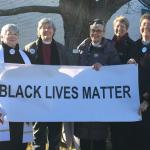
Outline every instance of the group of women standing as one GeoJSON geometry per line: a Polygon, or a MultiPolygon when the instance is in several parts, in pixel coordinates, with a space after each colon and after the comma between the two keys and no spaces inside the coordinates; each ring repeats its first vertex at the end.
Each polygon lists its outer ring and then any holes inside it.
{"type": "MultiPolygon", "coordinates": [[[[78,47],[79,53],[78,61],[77,65],[93,66],[94,70],[99,70],[103,66],[107,65],[126,64],[130,63],[139,65],[139,78],[140,96],[141,104],[138,113],[142,114],[142,121],[136,122],[120,122],[110,123],[94,122],[74,123],[74,133],[80,140],[80,146],[81,150],[106,150],[106,140],[108,136],[108,128],[111,132],[112,150],[146,150],[150,149],[149,141],[150,137],[149,131],[150,129],[150,111],[149,107],[150,103],[150,14],[144,14],[140,20],[140,32],[141,36],[140,39],[135,42],[130,38],[128,33],[129,23],[127,19],[123,16],[117,17],[114,21],[114,36],[112,40],[109,40],[104,37],[105,31],[105,24],[102,20],[96,19],[90,24],[90,36],[83,41],[78,47]]],[[[3,62],[10,63],[18,63],[22,64],[27,63],[31,63],[27,56],[36,64],[52,64],[56,65],[67,64],[64,52],[64,47],[53,39],[53,36],[55,32],[55,28],[52,23],[46,22],[48,20],[42,20],[39,25],[39,38],[25,47],[26,52],[20,51],[18,42],[19,38],[19,32],[16,26],[12,24],[7,25],[2,28],[1,35],[2,46],[1,47],[0,52],[3,56],[3,62]],[[48,36],[50,40],[46,40],[48,36]]],[[[48,134],[48,139],[54,142],[50,142],[52,150],[58,150],[59,148],[61,127],[61,123],[50,123],[35,123],[34,129],[38,132],[35,133],[35,142],[36,148],[34,149],[44,150],[47,139],[46,134],[47,128],[52,132],[48,134]],[[56,132],[56,127],[58,128],[56,132]]],[[[28,143],[23,143],[22,139],[24,123],[17,123],[9,122],[10,132],[10,142],[0,142],[0,149],[6,149],[25,150],[28,143]]],[[[3,123],[2,110],[0,113],[0,122],[3,123]]]]}
{"type": "MultiPolygon", "coordinates": [[[[67,65],[67,60],[65,48],[62,44],[58,42],[53,39],[56,29],[54,24],[50,18],[42,18],[38,23],[37,30],[38,38],[34,41],[26,45],[24,51],[19,49],[19,32],[18,27],[14,24],[8,24],[1,28],[1,34],[0,57],[0,63],[8,63],[29,64],[54,65],[67,65]]],[[[45,150],[47,141],[49,144],[48,150],[59,150],[61,140],[62,130],[62,122],[33,122],[33,130],[32,134],[34,135],[33,148],[35,150],[45,150]]],[[[26,150],[27,146],[27,142],[32,142],[23,140],[24,132],[25,125],[32,125],[28,123],[18,122],[8,122],[7,125],[7,129],[1,130],[1,123],[0,126],[0,132],[3,136],[0,136],[0,150],[26,150]],[[4,141],[4,133],[6,130],[10,136],[10,140],[8,139],[4,141]]],[[[5,108],[1,108],[4,106],[0,106],[0,123],[6,122],[4,119],[4,112],[5,108]]]]}
{"type": "Polygon", "coordinates": [[[114,35],[112,41],[108,41],[108,40],[104,38],[105,25],[102,21],[98,20],[94,20],[90,27],[90,38],[85,40],[78,46],[79,52],[79,65],[93,65],[96,70],[103,65],[126,64],[138,64],[139,72],[139,89],[141,104],[139,110],[137,110],[142,116],[142,121],[136,122],[115,122],[106,124],[97,122],[91,123],[90,122],[84,123],[75,123],[75,135],[80,138],[80,142],[81,150],[106,150],[106,140],[108,136],[108,128],[111,132],[111,136],[112,150],[134,150],[132,149],[141,150],[146,150],[150,149],[149,141],[150,137],[149,130],[150,132],[150,118],[149,120],[150,112],[149,106],[150,104],[150,14],[144,14],[140,20],[140,32],[141,36],[140,39],[135,42],[129,37],[128,31],[129,25],[129,21],[123,16],[116,17],[113,23],[114,29],[114,35]]]}

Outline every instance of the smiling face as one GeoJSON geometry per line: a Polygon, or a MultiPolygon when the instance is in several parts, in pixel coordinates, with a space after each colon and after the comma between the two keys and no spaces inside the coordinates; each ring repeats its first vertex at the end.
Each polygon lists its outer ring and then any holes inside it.
{"type": "Polygon", "coordinates": [[[3,35],[1,39],[4,43],[13,48],[15,48],[18,43],[19,39],[19,37],[18,33],[15,32],[10,30],[7,30],[4,35],[3,35]]]}
{"type": "Polygon", "coordinates": [[[143,19],[140,25],[140,32],[143,40],[148,41],[150,41],[150,20],[148,19],[143,19]]]}
{"type": "Polygon", "coordinates": [[[120,38],[124,36],[128,31],[128,29],[126,25],[122,22],[118,21],[116,21],[114,25],[114,32],[116,36],[120,38]]]}
{"type": "Polygon", "coordinates": [[[93,43],[100,43],[104,35],[104,25],[100,24],[94,24],[90,26],[90,36],[93,43]]]}
{"type": "Polygon", "coordinates": [[[47,23],[46,23],[42,25],[39,31],[39,33],[43,41],[48,41],[48,42],[52,40],[54,34],[54,30],[52,26],[51,26],[47,23]]]}

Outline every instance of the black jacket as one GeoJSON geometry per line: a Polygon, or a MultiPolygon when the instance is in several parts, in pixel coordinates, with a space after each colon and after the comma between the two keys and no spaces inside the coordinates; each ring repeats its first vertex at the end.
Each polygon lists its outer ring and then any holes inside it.
{"type": "MultiPolygon", "coordinates": [[[[51,56],[53,57],[50,58],[52,61],[51,65],[68,65],[67,52],[66,48],[61,44],[53,39],[51,46],[52,44],[52,52],[51,56]]],[[[42,55],[41,49],[42,43],[42,41],[40,37],[38,40],[37,38],[37,40],[30,43],[25,46],[25,51],[30,53],[33,64],[41,64],[41,65],[43,64],[42,55]]]]}
{"type": "MultiPolygon", "coordinates": [[[[110,40],[103,38],[102,40],[101,47],[97,48],[93,47],[91,43],[91,41],[89,38],[85,40],[78,46],[79,54],[79,56],[78,65],[82,65],[89,66],[93,65],[95,63],[100,63],[103,65],[112,65],[119,64],[120,62],[119,56],[111,40],[110,40]]],[[[76,122],[74,126],[76,136],[82,139],[95,140],[101,140],[106,139],[106,138],[108,134],[108,125],[107,123],[93,122],[87,122],[81,123],[76,122]]]]}
{"type": "MultiPolygon", "coordinates": [[[[19,45],[16,45],[15,49],[12,48],[2,42],[2,46],[4,51],[4,62],[7,63],[12,63],[23,64],[25,63],[19,51],[19,45]]],[[[9,122],[10,132],[10,142],[17,143],[19,144],[22,143],[23,131],[23,124],[25,123],[21,122],[9,122]]],[[[14,148],[13,146],[12,149],[14,148]]],[[[17,145],[16,146],[17,148],[17,145]]]]}
{"type": "Polygon", "coordinates": [[[84,40],[78,47],[79,52],[79,56],[78,65],[82,65],[89,66],[94,64],[95,63],[101,63],[103,65],[112,65],[119,64],[120,62],[119,56],[111,40],[110,40],[103,38],[102,40],[101,47],[97,48],[93,47],[91,43],[91,40],[88,38],[84,40]]]}
{"type": "Polygon", "coordinates": [[[17,63],[22,64],[26,63],[24,62],[22,57],[21,56],[20,52],[19,51],[19,45],[16,45],[15,49],[12,48],[7,45],[3,43],[2,42],[2,46],[4,50],[4,62],[7,63],[17,63]],[[13,51],[11,50],[13,49],[13,51]]]}
{"type": "MultiPolygon", "coordinates": [[[[143,44],[141,39],[140,39],[135,42],[136,46],[137,60],[138,65],[139,63],[139,83],[140,91],[141,101],[143,98],[143,93],[148,92],[150,95],[150,44],[146,45],[143,44]]],[[[148,100],[149,102],[150,104],[150,96],[148,100]]]]}
{"type": "Polygon", "coordinates": [[[135,43],[134,42],[128,35],[127,33],[126,35],[124,35],[121,39],[117,40],[117,36],[114,35],[113,39],[112,39],[114,42],[115,48],[116,48],[119,55],[120,56],[121,64],[126,64],[129,59],[132,58],[136,59],[135,43]]]}

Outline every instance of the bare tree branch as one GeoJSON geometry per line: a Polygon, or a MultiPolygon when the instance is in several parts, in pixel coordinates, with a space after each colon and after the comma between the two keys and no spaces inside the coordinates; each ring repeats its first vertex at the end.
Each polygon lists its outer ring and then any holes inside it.
{"type": "Polygon", "coordinates": [[[61,13],[59,7],[44,6],[25,6],[23,7],[14,8],[10,9],[6,9],[4,10],[0,9],[0,16],[8,16],[20,14],[31,12],[35,12],[46,13],[56,13],[60,14],[61,13]]]}

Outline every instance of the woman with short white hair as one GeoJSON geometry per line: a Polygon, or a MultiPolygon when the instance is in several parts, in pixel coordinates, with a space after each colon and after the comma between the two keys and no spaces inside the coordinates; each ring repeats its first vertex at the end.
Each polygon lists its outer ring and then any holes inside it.
{"type": "MultiPolygon", "coordinates": [[[[14,24],[7,24],[3,26],[1,30],[1,39],[2,45],[0,45],[0,63],[11,63],[26,64],[30,64],[30,61],[26,53],[19,49],[19,31],[18,27],[14,24]]],[[[3,141],[3,134],[0,138],[0,149],[5,150],[26,150],[27,144],[28,143],[23,143],[23,131],[24,123],[22,122],[9,122],[8,127],[8,131],[10,135],[10,141],[3,141]]],[[[5,123],[5,121],[3,117],[5,114],[4,115],[4,110],[5,108],[2,109],[3,105],[1,108],[0,114],[1,115],[0,120],[0,132],[4,134],[3,127],[3,123],[5,123]]]]}

